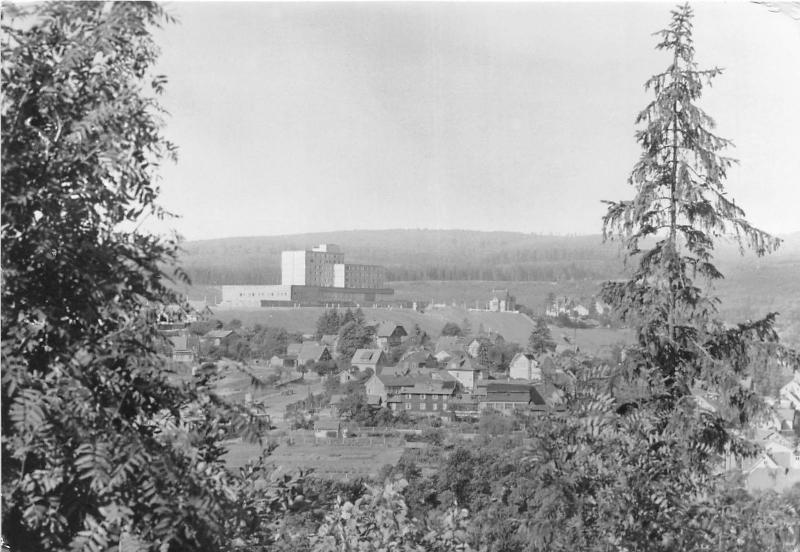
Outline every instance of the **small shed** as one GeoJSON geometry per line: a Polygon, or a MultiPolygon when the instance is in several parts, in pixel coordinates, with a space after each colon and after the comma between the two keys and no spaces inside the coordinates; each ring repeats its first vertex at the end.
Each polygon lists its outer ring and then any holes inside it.
{"type": "Polygon", "coordinates": [[[317,420],[314,425],[314,435],[318,438],[339,438],[344,437],[346,433],[346,429],[342,427],[342,425],[339,420],[332,420],[317,420]]]}

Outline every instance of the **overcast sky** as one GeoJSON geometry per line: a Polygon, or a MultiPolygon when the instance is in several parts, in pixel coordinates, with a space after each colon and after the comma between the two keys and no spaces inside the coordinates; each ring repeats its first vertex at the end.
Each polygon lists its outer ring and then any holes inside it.
{"type": "MultiPolygon", "coordinates": [[[[634,117],[649,99],[642,86],[646,78],[668,66],[667,54],[655,50],[654,32],[668,24],[671,4],[571,3],[176,3],[166,5],[181,22],[157,33],[163,54],[158,69],[170,78],[164,104],[171,114],[165,134],[180,147],[180,161],[162,171],[162,204],[183,217],[171,225],[188,239],[359,229],[412,228],[450,228],[554,234],[599,233],[604,199],[631,198],[627,177],[640,152],[634,140],[634,117]]],[[[731,173],[727,188],[755,224],[777,234],[800,229],[800,23],[752,3],[715,3],[695,5],[696,57],[701,66],[719,65],[727,70],[704,95],[703,107],[717,120],[719,133],[737,143],[732,153],[742,164],[731,173]]]]}

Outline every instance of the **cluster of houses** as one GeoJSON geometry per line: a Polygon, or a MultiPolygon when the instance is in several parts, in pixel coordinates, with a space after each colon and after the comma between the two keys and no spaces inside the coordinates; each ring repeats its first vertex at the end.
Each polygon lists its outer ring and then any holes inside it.
{"type": "Polygon", "coordinates": [[[582,301],[576,298],[563,296],[564,297],[555,297],[552,303],[548,304],[545,309],[545,316],[556,318],[562,315],[566,315],[572,319],[586,319],[592,312],[592,307],[598,315],[604,315],[609,311],[609,307],[600,300],[593,299],[589,299],[582,301]]]}
{"type": "Polygon", "coordinates": [[[782,490],[800,482],[800,444],[798,444],[798,429],[800,429],[800,371],[795,371],[793,379],[781,388],[778,400],[768,399],[769,407],[768,416],[748,437],[761,447],[762,452],[754,458],[739,462],[735,467],[742,470],[747,487],[751,489],[769,489],[782,490]]]}
{"type": "Polygon", "coordinates": [[[207,335],[200,338],[191,334],[188,329],[190,324],[211,319],[213,312],[205,301],[189,301],[183,306],[175,304],[167,305],[156,313],[156,326],[160,334],[169,340],[170,349],[169,353],[172,360],[178,362],[190,363],[196,360],[197,352],[203,340],[209,340],[219,347],[220,341],[237,337],[221,331],[214,335],[207,335]]]}
{"type": "MultiPolygon", "coordinates": [[[[475,417],[488,410],[510,415],[517,411],[535,411],[558,407],[561,397],[556,388],[548,383],[549,377],[571,377],[557,368],[551,357],[534,358],[530,353],[519,353],[511,360],[509,372],[493,373],[477,360],[480,342],[477,338],[469,341],[459,337],[443,336],[437,341],[433,350],[418,348],[409,351],[394,365],[389,362],[385,348],[359,349],[352,358],[349,369],[338,374],[342,382],[350,381],[365,373],[371,374],[364,383],[368,404],[398,412],[403,411],[412,416],[435,416],[451,418],[475,417]]],[[[331,401],[332,411],[336,411],[341,396],[334,396],[331,401]]]]}
{"type": "MultiPolygon", "coordinates": [[[[763,417],[746,430],[739,432],[740,436],[758,445],[761,451],[756,457],[744,458],[729,453],[721,462],[721,470],[728,473],[739,473],[743,477],[745,486],[752,490],[784,490],[800,482],[800,445],[796,428],[800,427],[800,372],[796,371],[792,380],[780,390],[779,398],[764,397],[768,407],[763,417]]],[[[718,411],[721,407],[719,395],[711,390],[694,389],[692,394],[699,409],[711,413],[718,411]]]]}

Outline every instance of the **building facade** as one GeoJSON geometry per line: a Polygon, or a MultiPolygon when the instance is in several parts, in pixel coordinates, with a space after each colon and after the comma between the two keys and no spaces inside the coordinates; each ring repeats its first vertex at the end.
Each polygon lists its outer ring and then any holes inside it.
{"type": "Polygon", "coordinates": [[[393,294],[393,290],[385,288],[386,274],[384,267],[375,265],[344,264],[344,254],[338,246],[333,244],[321,244],[309,250],[283,251],[281,255],[281,285],[223,285],[220,307],[262,307],[308,305],[321,306],[335,305],[344,307],[376,302],[379,296],[393,294]]]}

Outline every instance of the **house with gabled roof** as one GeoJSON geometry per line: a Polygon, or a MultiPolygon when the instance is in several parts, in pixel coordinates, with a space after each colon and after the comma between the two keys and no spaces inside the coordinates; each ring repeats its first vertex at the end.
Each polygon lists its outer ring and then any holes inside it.
{"type": "Polygon", "coordinates": [[[458,382],[449,374],[438,371],[429,371],[424,373],[401,375],[374,374],[365,384],[367,395],[375,400],[379,399],[392,410],[398,411],[403,410],[413,414],[440,414],[448,411],[448,404],[455,396],[458,382]]]}
{"type": "Polygon", "coordinates": [[[796,411],[800,411],[800,370],[796,370],[794,373],[793,379],[781,388],[780,393],[780,397],[785,400],[789,401],[796,411]]]}
{"type": "Polygon", "coordinates": [[[530,411],[546,411],[549,407],[534,385],[524,382],[500,381],[488,381],[485,388],[485,395],[478,396],[478,405],[479,411],[494,410],[506,415],[510,415],[519,410],[530,411]]]}
{"type": "Polygon", "coordinates": [[[303,342],[301,345],[297,354],[297,361],[300,366],[304,366],[309,362],[323,362],[332,360],[332,356],[327,346],[314,342],[303,342]]]}
{"type": "Polygon", "coordinates": [[[465,354],[461,356],[453,358],[446,365],[445,370],[452,376],[457,379],[463,388],[471,392],[476,388],[478,381],[484,379],[484,375],[485,369],[478,364],[476,360],[465,354]]]}
{"type": "Polygon", "coordinates": [[[422,349],[424,350],[419,350],[407,352],[398,362],[398,366],[402,365],[410,369],[427,368],[438,368],[438,361],[429,351],[422,349]]]}
{"type": "Polygon", "coordinates": [[[534,354],[527,352],[520,352],[514,356],[509,365],[509,377],[513,379],[522,379],[532,381],[542,381],[542,371],[539,366],[539,362],[536,358],[534,354]]]}
{"type": "Polygon", "coordinates": [[[206,302],[207,301],[199,301],[189,300],[188,303],[190,309],[187,315],[187,322],[193,322],[210,320],[214,315],[214,313],[206,302]]]}
{"type": "Polygon", "coordinates": [[[383,350],[379,349],[357,349],[350,362],[352,368],[356,368],[362,372],[368,368],[372,369],[375,374],[380,373],[380,371],[383,367],[389,365],[388,360],[383,350]]]}
{"type": "Polygon", "coordinates": [[[375,334],[378,347],[387,350],[392,347],[400,345],[405,337],[408,335],[404,327],[397,323],[389,321],[385,321],[380,323],[377,327],[375,334]]]}
{"type": "Polygon", "coordinates": [[[222,329],[220,330],[212,330],[208,332],[203,336],[203,340],[216,347],[229,345],[237,341],[241,337],[233,330],[228,330],[222,329]]]}
{"type": "Polygon", "coordinates": [[[171,357],[173,361],[180,362],[190,362],[194,361],[195,356],[189,345],[189,336],[185,331],[177,335],[168,336],[171,346],[171,357]]]}

